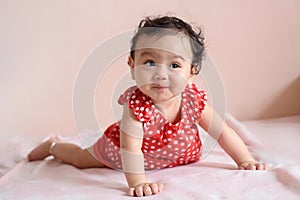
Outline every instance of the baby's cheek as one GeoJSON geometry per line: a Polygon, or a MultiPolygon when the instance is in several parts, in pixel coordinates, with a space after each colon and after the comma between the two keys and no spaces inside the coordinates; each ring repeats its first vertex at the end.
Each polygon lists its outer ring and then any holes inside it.
{"type": "Polygon", "coordinates": [[[176,76],[171,76],[170,78],[171,84],[171,88],[170,88],[172,92],[174,95],[178,95],[182,93],[181,92],[185,90],[186,86],[188,83],[186,79],[182,76],[178,76],[178,75],[176,76]]]}
{"type": "Polygon", "coordinates": [[[138,67],[136,67],[135,72],[135,77],[136,83],[139,88],[152,83],[152,81],[151,77],[153,76],[153,72],[150,70],[144,67],[140,66],[138,67]]]}

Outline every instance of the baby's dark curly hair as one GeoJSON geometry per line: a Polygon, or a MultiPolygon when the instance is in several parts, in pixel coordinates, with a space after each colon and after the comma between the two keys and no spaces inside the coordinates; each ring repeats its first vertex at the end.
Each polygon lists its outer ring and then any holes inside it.
{"type": "Polygon", "coordinates": [[[166,34],[169,32],[164,30],[170,30],[182,33],[189,37],[190,43],[192,49],[193,55],[191,71],[192,74],[198,74],[201,68],[201,64],[204,52],[205,47],[204,46],[204,37],[202,36],[202,32],[200,28],[198,28],[195,31],[191,25],[176,17],[170,16],[161,16],[156,18],[147,17],[140,21],[138,28],[134,36],[131,41],[131,50],[130,55],[134,60],[134,52],[138,38],[143,34],[151,35],[160,34],[166,34]]]}

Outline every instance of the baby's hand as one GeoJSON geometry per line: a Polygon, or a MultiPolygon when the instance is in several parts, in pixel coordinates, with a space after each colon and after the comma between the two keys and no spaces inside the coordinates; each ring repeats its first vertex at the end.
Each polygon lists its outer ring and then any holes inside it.
{"type": "Polygon", "coordinates": [[[163,184],[159,183],[143,183],[133,188],[129,188],[128,193],[129,196],[136,196],[140,197],[144,196],[148,196],[156,194],[159,192],[161,192],[164,187],[163,184]]]}
{"type": "Polygon", "coordinates": [[[241,170],[267,170],[269,169],[269,165],[265,163],[259,163],[255,161],[245,161],[243,162],[238,165],[238,169],[241,170]]]}

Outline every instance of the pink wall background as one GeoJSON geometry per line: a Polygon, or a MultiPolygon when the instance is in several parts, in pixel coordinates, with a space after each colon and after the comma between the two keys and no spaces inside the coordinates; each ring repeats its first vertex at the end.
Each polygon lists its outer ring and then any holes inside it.
{"type": "MultiPolygon", "coordinates": [[[[227,98],[227,111],[241,120],[247,120],[300,114],[300,58],[299,54],[300,38],[300,16],[299,12],[300,0],[265,0],[243,1],[235,0],[221,1],[188,0],[184,1],[176,0],[161,1],[157,0],[148,1],[134,0],[89,1],[77,0],[70,1],[64,0],[45,1],[33,0],[24,1],[8,0],[0,0],[0,7],[0,104],[1,108],[0,117],[0,135],[6,135],[17,133],[43,134],[48,133],[74,134],[75,130],[72,109],[72,95],[74,83],[82,62],[97,45],[112,36],[136,27],[140,19],[145,16],[172,13],[186,20],[203,26],[209,54],[217,65],[222,76],[227,98]]],[[[102,113],[97,109],[97,116],[103,120],[105,125],[110,123],[109,106],[102,113]]],[[[126,61],[118,59],[118,63],[125,72],[127,68],[126,61]]],[[[96,100],[101,99],[101,94],[97,91],[96,100]]]]}

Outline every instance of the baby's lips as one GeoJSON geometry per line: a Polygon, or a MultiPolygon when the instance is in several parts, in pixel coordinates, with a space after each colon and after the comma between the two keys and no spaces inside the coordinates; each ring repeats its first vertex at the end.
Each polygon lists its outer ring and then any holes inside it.
{"type": "Polygon", "coordinates": [[[157,88],[168,88],[169,86],[162,84],[152,84],[152,87],[157,88]]]}

